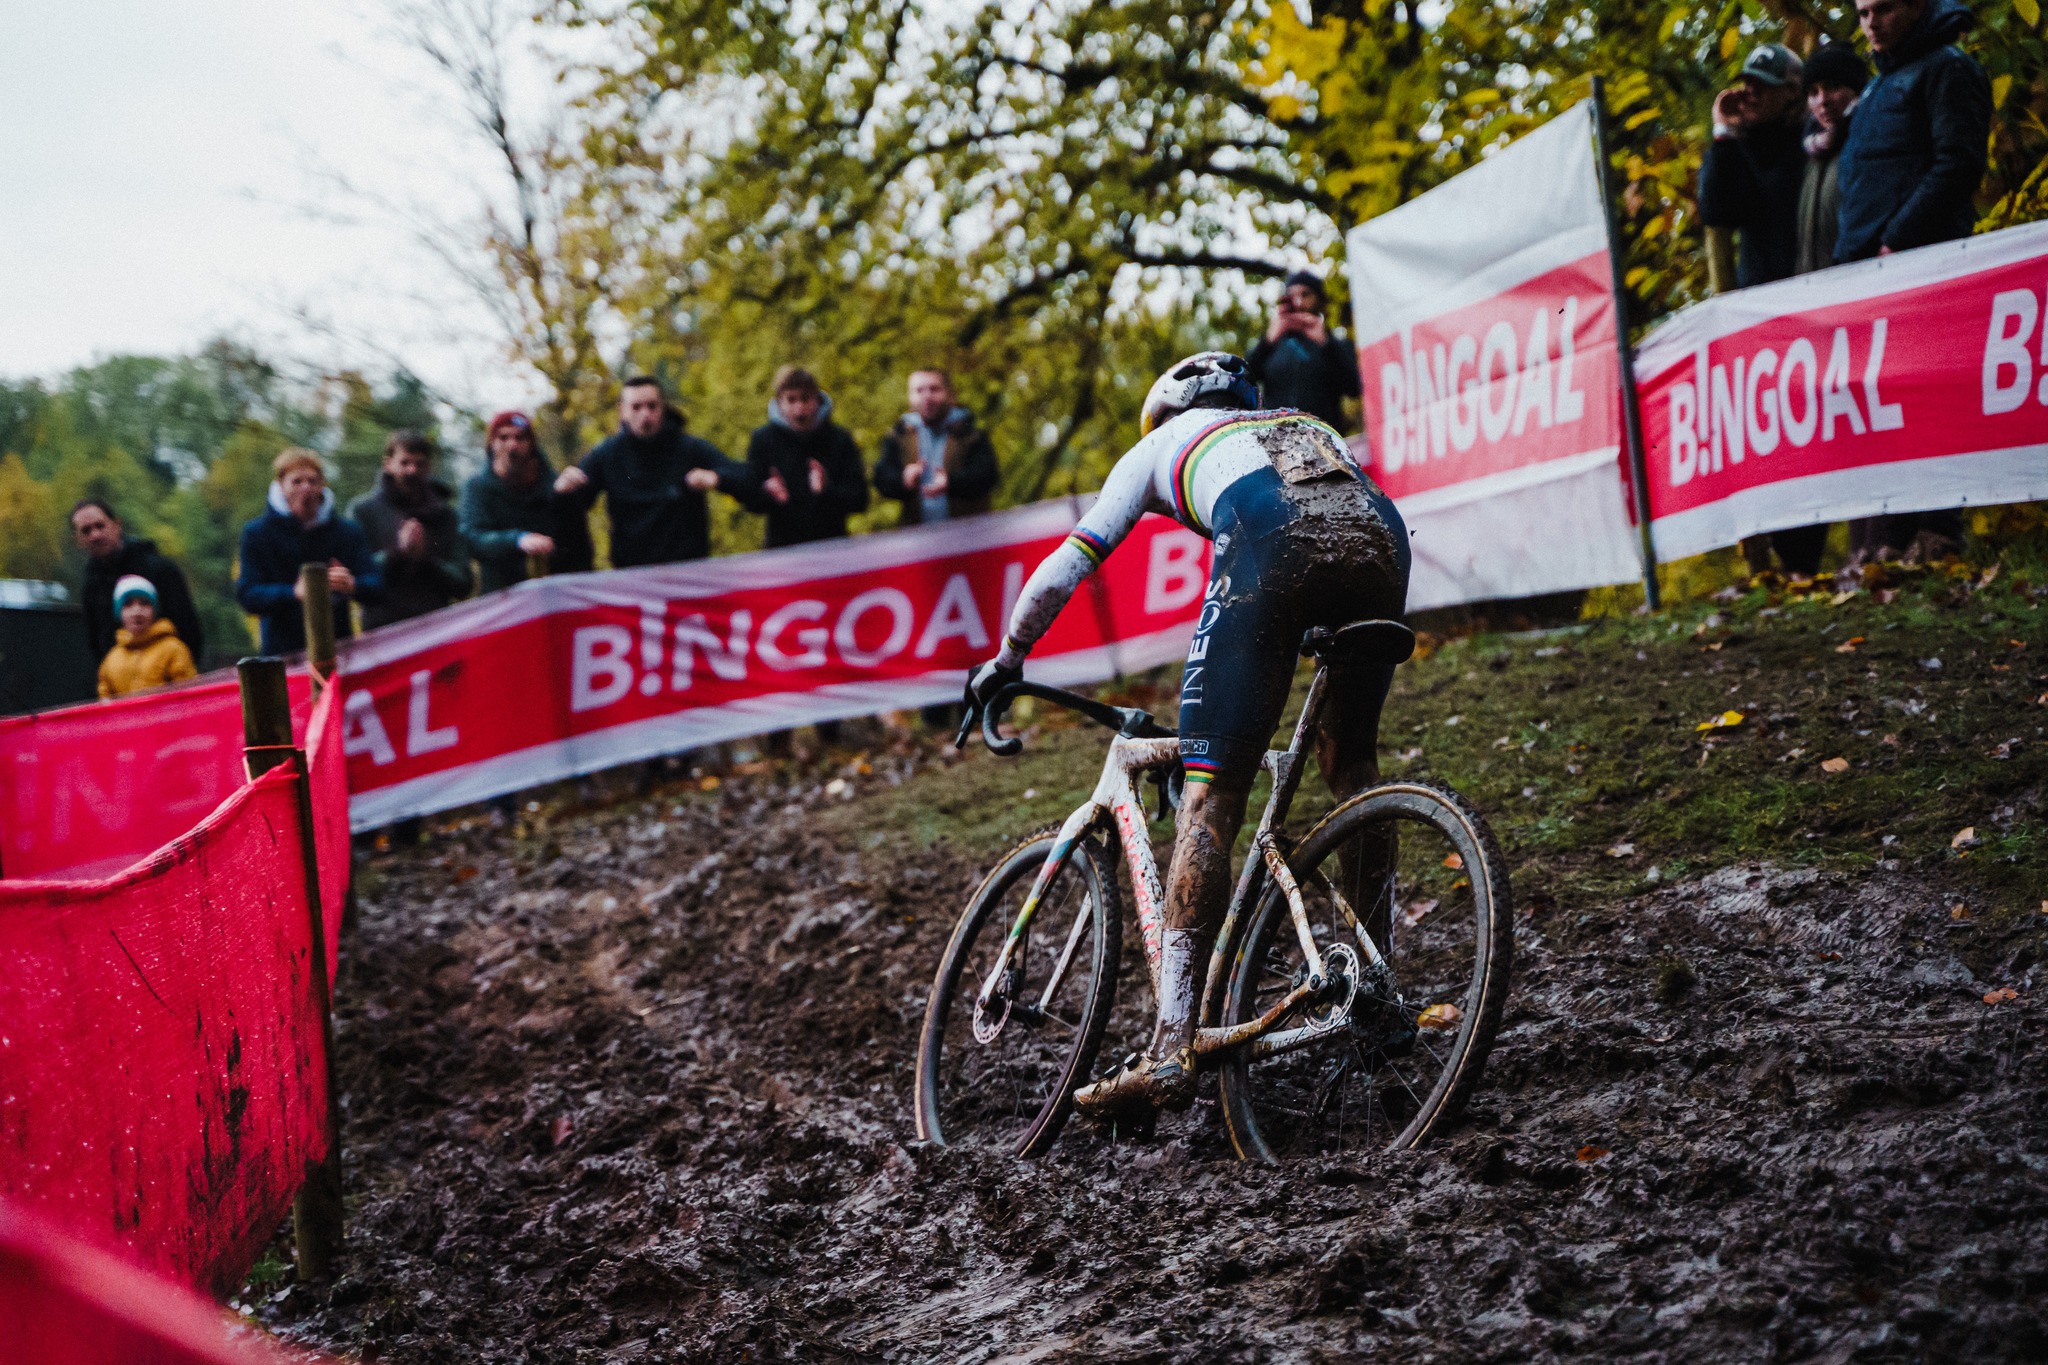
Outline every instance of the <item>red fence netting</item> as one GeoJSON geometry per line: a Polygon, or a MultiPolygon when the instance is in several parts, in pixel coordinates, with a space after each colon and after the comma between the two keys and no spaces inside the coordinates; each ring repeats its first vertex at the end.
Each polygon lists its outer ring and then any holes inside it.
{"type": "Polygon", "coordinates": [[[296,773],[285,766],[243,787],[194,829],[118,875],[100,881],[0,882],[0,1132],[0,1191],[73,1233],[121,1251],[180,1282],[223,1293],[237,1284],[289,1209],[309,1161],[327,1153],[326,1061],[317,1006],[296,773]]]}
{"type": "MultiPolygon", "coordinates": [[[[231,671],[147,694],[0,719],[0,876],[15,878],[103,876],[119,870],[190,831],[244,782],[241,712],[236,679],[231,671]]],[[[301,669],[290,677],[296,732],[303,736],[311,694],[310,677],[301,669]]]]}
{"type": "Polygon", "coordinates": [[[217,1307],[193,1293],[62,1234],[46,1222],[0,1202],[0,1361],[39,1365],[279,1365],[316,1360],[309,1353],[280,1351],[249,1332],[237,1330],[217,1307]]]}
{"type": "Polygon", "coordinates": [[[343,707],[339,679],[327,685],[314,705],[302,739],[308,758],[313,824],[330,985],[337,971],[342,919],[350,882],[352,853],[346,763],[342,750],[343,707]]]}

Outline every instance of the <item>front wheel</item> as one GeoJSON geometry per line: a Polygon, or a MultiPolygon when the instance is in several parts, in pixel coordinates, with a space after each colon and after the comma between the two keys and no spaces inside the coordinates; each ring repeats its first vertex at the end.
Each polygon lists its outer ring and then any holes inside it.
{"type": "MultiPolygon", "coordinates": [[[[1284,1156],[1414,1147],[1445,1127],[1477,1083],[1504,1007],[1512,966],[1512,914],[1508,879],[1499,846],[1476,811],[1451,789],[1427,783],[1402,782],[1378,786],[1341,804],[1310,831],[1289,860],[1330,985],[1293,1006],[1261,1039],[1227,1052],[1219,1069],[1220,1095],[1229,1132],[1240,1157],[1271,1163],[1284,1156]]],[[[1261,1018],[1312,977],[1288,899],[1270,879],[1232,959],[1221,1023],[1232,1025],[1261,1018]]]]}
{"type": "Polygon", "coordinates": [[[1120,898],[1113,864],[1099,834],[1091,830],[1080,836],[1049,883],[986,1000],[981,996],[1042,869],[1059,844],[1057,834],[1038,835],[1011,852],[989,873],[961,916],[935,977],[918,1054],[915,1107],[918,1137],[943,1145],[981,1146],[1035,1157],[1049,1148],[1071,1112],[1071,1096],[1092,1066],[1111,1009],[1122,932],[1120,898]]]}

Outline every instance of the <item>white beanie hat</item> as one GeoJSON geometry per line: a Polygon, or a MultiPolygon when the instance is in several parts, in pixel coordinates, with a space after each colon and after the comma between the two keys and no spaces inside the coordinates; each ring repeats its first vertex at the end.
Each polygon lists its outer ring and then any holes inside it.
{"type": "Polygon", "coordinates": [[[145,597],[154,609],[158,604],[158,595],[152,583],[141,575],[129,574],[121,577],[115,585],[113,596],[115,611],[120,611],[128,598],[137,595],[145,597]]]}

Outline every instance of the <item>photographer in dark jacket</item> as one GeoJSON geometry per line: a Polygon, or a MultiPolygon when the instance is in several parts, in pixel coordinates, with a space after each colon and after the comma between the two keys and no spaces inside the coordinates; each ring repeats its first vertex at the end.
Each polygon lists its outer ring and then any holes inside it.
{"type": "Polygon", "coordinates": [[[908,385],[909,411],[883,439],[873,479],[877,492],[902,504],[901,525],[907,526],[987,513],[999,476],[998,460],[986,433],[978,427],[971,411],[956,404],[949,376],[943,369],[929,368],[912,372],[908,385]]]}
{"type": "Polygon", "coordinates": [[[1836,260],[1846,262],[1970,235],[1975,221],[1974,196],[1985,171],[1992,107],[1989,82],[1981,66],[1952,43],[1974,20],[1956,0],[1857,0],[1856,8],[1880,74],[1863,90],[1839,162],[1841,205],[1836,260]]]}
{"type": "Polygon", "coordinates": [[[1736,287],[1746,288],[1792,276],[1797,258],[1798,208],[1807,159],[1802,140],[1804,121],[1802,63],[1790,50],[1776,43],[1756,47],[1744,62],[1739,83],[1720,92],[1713,102],[1713,137],[1701,164],[1698,204],[1704,226],[1738,232],[1736,287]]]}
{"type": "Polygon", "coordinates": [[[832,401],[807,369],[785,364],[774,376],[768,410],[769,422],[751,433],[746,460],[749,474],[758,491],[750,504],[766,516],[766,546],[772,548],[845,537],[847,516],[866,510],[869,492],[861,456],[849,432],[830,420],[832,401]]]}
{"type": "Polygon", "coordinates": [[[1246,356],[1247,371],[1259,386],[1263,404],[1272,408],[1290,408],[1309,413],[1341,432],[1348,430],[1343,401],[1360,396],[1361,384],[1357,350],[1330,329],[1325,318],[1328,297],[1322,280],[1310,271],[1299,271],[1287,276],[1283,293],[1267,333],[1246,356]]]}
{"type": "Polygon", "coordinates": [[[158,550],[153,540],[130,538],[108,503],[96,497],[78,501],[69,518],[77,545],[88,556],[80,596],[94,660],[103,659],[114,646],[119,623],[114,606],[114,587],[123,576],[136,575],[148,580],[155,588],[160,615],[172,623],[200,668],[205,667],[203,630],[182,571],[158,550]]]}
{"type": "Polygon", "coordinates": [[[430,476],[436,448],[430,439],[418,431],[400,430],[389,435],[377,487],[350,502],[346,514],[361,528],[370,545],[385,585],[384,601],[363,607],[363,624],[369,629],[423,615],[466,597],[474,586],[470,557],[451,498],[452,490],[430,476]]]}
{"type": "Polygon", "coordinates": [[[577,573],[591,570],[595,559],[586,513],[553,491],[554,472],[539,448],[527,414],[509,410],[494,414],[486,429],[489,466],[467,482],[462,494],[460,526],[480,569],[480,591],[489,593],[525,580],[531,555],[546,556],[548,573],[577,573]]]}
{"type": "Polygon", "coordinates": [[[555,478],[554,489],[579,510],[587,510],[600,492],[607,498],[612,566],[619,568],[697,560],[710,554],[707,491],[716,488],[748,504],[757,492],[744,466],[730,459],[710,443],[686,433],[683,415],[667,404],[661,382],[647,375],[627,380],[619,402],[620,429],[555,478]]]}

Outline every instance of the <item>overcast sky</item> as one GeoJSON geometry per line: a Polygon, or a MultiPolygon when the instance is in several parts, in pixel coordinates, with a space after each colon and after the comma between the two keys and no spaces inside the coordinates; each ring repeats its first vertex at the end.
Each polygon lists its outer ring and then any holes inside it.
{"type": "Polygon", "coordinates": [[[489,156],[457,130],[424,63],[389,35],[376,0],[105,0],[93,5],[20,1],[0,4],[0,376],[48,376],[109,353],[182,351],[222,332],[319,364],[352,361],[382,371],[393,354],[453,399],[481,406],[535,399],[536,383],[504,359],[500,341],[451,279],[394,219],[333,187],[318,169],[324,165],[393,200],[437,203],[453,217],[472,214],[492,181],[489,156]],[[293,317],[301,308],[336,325],[335,335],[309,334],[293,317]]]}

